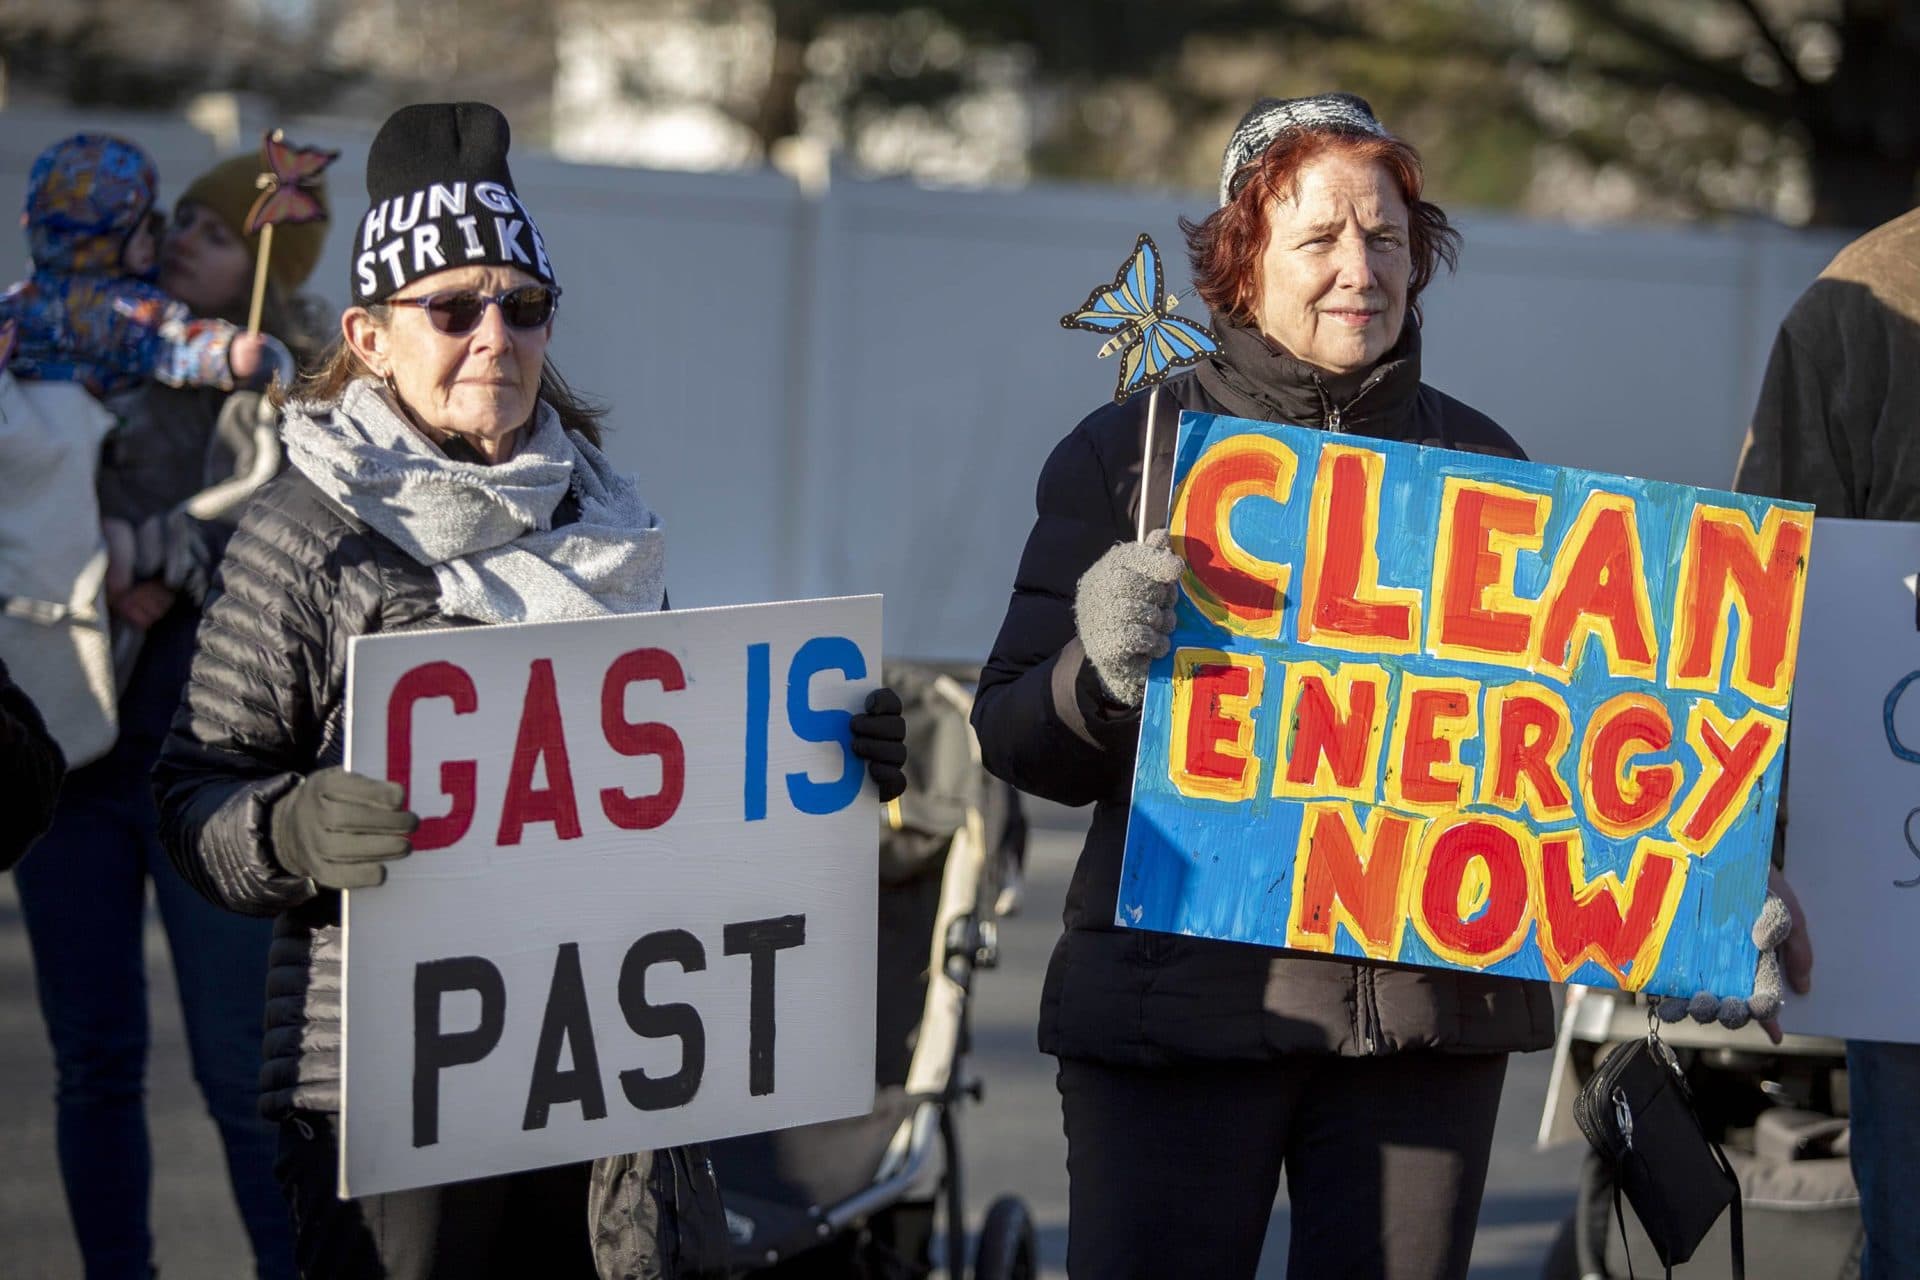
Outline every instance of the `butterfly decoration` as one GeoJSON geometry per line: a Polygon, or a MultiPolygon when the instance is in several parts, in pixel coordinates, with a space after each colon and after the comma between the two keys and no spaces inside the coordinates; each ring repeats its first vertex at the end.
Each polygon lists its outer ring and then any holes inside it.
{"type": "Polygon", "coordinates": [[[276,128],[263,138],[262,158],[267,170],[257,178],[261,193],[248,212],[243,229],[249,235],[270,224],[314,222],[327,219],[327,212],[314,186],[316,176],[338,157],[339,151],[297,147],[286,142],[282,131],[276,128]]]}
{"type": "Polygon", "coordinates": [[[1179,368],[1221,349],[1217,337],[1206,327],[1172,313],[1179,301],[1176,295],[1164,294],[1160,253],[1149,235],[1141,233],[1132,254],[1117,273],[1111,286],[1096,287],[1078,310],[1060,318],[1061,326],[1112,335],[1098,353],[1101,359],[1119,352],[1123,357],[1114,397],[1116,404],[1139,390],[1152,387],[1179,368]]]}

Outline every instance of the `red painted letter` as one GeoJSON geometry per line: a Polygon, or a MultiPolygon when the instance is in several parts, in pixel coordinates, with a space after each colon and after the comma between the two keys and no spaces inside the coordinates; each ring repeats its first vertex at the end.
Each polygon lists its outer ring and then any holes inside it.
{"type": "Polygon", "coordinates": [[[1541,949],[1552,980],[1563,981],[1588,958],[1596,962],[1628,990],[1639,990],[1651,975],[1667,933],[1687,868],[1685,852],[1677,848],[1644,841],[1632,860],[1623,885],[1616,876],[1586,878],[1577,834],[1563,833],[1542,839],[1542,896],[1541,949]]]}
{"type": "Polygon", "coordinates": [[[1569,793],[1554,768],[1552,757],[1555,742],[1569,732],[1562,710],[1535,696],[1519,695],[1502,700],[1499,714],[1497,755],[1489,762],[1491,774],[1490,796],[1510,809],[1519,803],[1519,778],[1526,776],[1543,806],[1556,811],[1570,805],[1569,793]]]}
{"type": "Polygon", "coordinates": [[[1623,775],[1622,762],[1637,753],[1628,749],[1638,743],[1652,752],[1665,751],[1672,743],[1672,729],[1665,706],[1647,694],[1620,694],[1602,704],[1593,715],[1582,752],[1581,777],[1592,823],[1603,831],[1620,839],[1659,823],[1671,805],[1681,772],[1678,763],[1634,767],[1630,781],[1623,775]]]}
{"type": "Polygon", "coordinates": [[[1544,516],[1545,499],[1535,496],[1521,497],[1490,493],[1482,489],[1463,488],[1454,497],[1447,573],[1441,589],[1438,643],[1492,653],[1519,655],[1528,652],[1532,622],[1530,613],[1486,608],[1484,599],[1490,586],[1511,590],[1512,583],[1502,578],[1504,558],[1492,550],[1489,534],[1497,533],[1537,538],[1544,516]]]}
{"type": "Polygon", "coordinates": [[[1756,718],[1734,744],[1726,742],[1710,719],[1700,722],[1700,738],[1722,771],[1682,828],[1681,835],[1686,839],[1698,842],[1706,839],[1731,807],[1745,799],[1776,732],[1775,723],[1756,718]]]}
{"type": "Polygon", "coordinates": [[[1811,523],[1802,515],[1776,509],[1765,519],[1760,535],[1752,532],[1743,512],[1697,507],[1683,564],[1685,574],[1675,618],[1674,679],[1695,684],[1710,681],[1719,670],[1720,651],[1730,635],[1725,620],[1731,594],[1742,616],[1732,674],[1735,684],[1756,699],[1782,706],[1793,669],[1797,611],[1804,577],[1811,523]]]}
{"type": "MultiPolygon", "coordinates": [[[[407,793],[403,802],[417,812],[412,785],[412,709],[418,701],[444,697],[452,702],[455,715],[470,714],[477,710],[477,691],[470,675],[452,662],[438,661],[410,669],[395,684],[389,698],[387,732],[387,776],[407,793]]],[[[447,847],[461,839],[470,827],[474,814],[477,765],[473,760],[444,761],[440,768],[440,791],[453,802],[446,815],[423,817],[410,843],[416,852],[447,847]]]]}
{"type": "Polygon", "coordinates": [[[1434,766],[1453,763],[1455,759],[1453,741],[1435,730],[1438,720],[1460,720],[1468,715],[1472,707],[1470,700],[1453,688],[1414,690],[1408,703],[1408,718],[1399,765],[1399,785],[1401,794],[1407,802],[1419,804],[1456,804],[1462,801],[1462,784],[1457,780],[1439,778],[1434,775],[1434,766]]]}
{"type": "Polygon", "coordinates": [[[1543,621],[1539,652],[1543,662],[1553,669],[1570,670],[1582,655],[1571,651],[1578,623],[1589,617],[1603,624],[1610,651],[1629,671],[1650,675],[1654,657],[1650,612],[1644,605],[1640,547],[1630,507],[1588,505],[1568,539],[1581,537],[1581,525],[1586,529],[1558,592],[1554,594],[1543,621]]]}
{"type": "Polygon", "coordinates": [[[1315,778],[1318,758],[1324,754],[1339,787],[1359,787],[1365,769],[1378,689],[1371,683],[1358,679],[1350,688],[1348,709],[1342,716],[1323,680],[1316,675],[1302,677],[1298,702],[1294,709],[1293,734],[1286,776],[1290,783],[1307,784],[1315,778]]]}
{"type": "Polygon", "coordinates": [[[1278,634],[1290,569],[1252,554],[1238,544],[1232,533],[1233,509],[1242,498],[1257,497],[1285,502],[1292,483],[1296,462],[1293,454],[1277,442],[1262,436],[1238,436],[1219,441],[1202,453],[1178,489],[1170,519],[1171,548],[1187,562],[1186,588],[1189,598],[1211,621],[1237,634],[1272,637],[1278,634]]]}
{"type": "Polygon", "coordinates": [[[525,824],[536,822],[551,822],[559,839],[575,839],[582,836],[552,664],[549,659],[536,659],[532,664],[496,841],[501,847],[519,844],[525,824]],[[536,790],[533,785],[534,767],[544,759],[547,786],[536,790]]]}
{"type": "Polygon", "coordinates": [[[1423,882],[1417,888],[1421,932],[1442,956],[1457,963],[1474,966],[1512,953],[1525,926],[1529,907],[1528,874],[1518,840],[1511,832],[1490,822],[1467,819],[1439,834],[1425,863],[1423,882]],[[1462,903],[1463,891],[1472,864],[1484,864],[1485,902],[1477,910],[1462,903]]]}
{"type": "Polygon", "coordinates": [[[1241,731],[1241,720],[1222,714],[1222,698],[1247,698],[1250,685],[1250,671],[1241,665],[1209,665],[1195,666],[1192,675],[1192,699],[1185,737],[1184,773],[1195,778],[1219,780],[1239,785],[1243,780],[1247,766],[1247,759],[1225,754],[1219,750],[1219,742],[1236,740],[1241,731]]]}
{"type": "Polygon", "coordinates": [[[676,812],[684,794],[685,759],[682,741],[670,726],[659,722],[631,723],[626,717],[624,704],[627,686],[635,682],[655,681],[668,693],[685,689],[684,673],[672,654],[662,649],[638,649],[621,655],[610,665],[602,689],[602,728],[608,744],[618,753],[626,756],[655,755],[661,760],[661,784],[657,793],[633,798],[618,788],[606,787],[599,793],[603,811],[614,826],[635,831],[661,827],[676,812]]]}
{"type": "Polygon", "coordinates": [[[1346,805],[1308,806],[1302,815],[1308,831],[1297,856],[1305,866],[1296,870],[1288,945],[1326,952],[1334,951],[1336,920],[1345,923],[1367,956],[1384,960],[1396,958],[1404,913],[1402,889],[1410,843],[1411,820],[1376,807],[1369,823],[1364,858],[1358,849],[1346,805]]]}
{"type": "Polygon", "coordinates": [[[1308,582],[1303,603],[1302,642],[1312,643],[1320,636],[1383,640],[1393,651],[1411,645],[1417,628],[1413,603],[1418,593],[1380,587],[1374,540],[1378,534],[1379,482],[1384,463],[1378,456],[1327,446],[1315,484],[1310,521],[1308,582]]]}

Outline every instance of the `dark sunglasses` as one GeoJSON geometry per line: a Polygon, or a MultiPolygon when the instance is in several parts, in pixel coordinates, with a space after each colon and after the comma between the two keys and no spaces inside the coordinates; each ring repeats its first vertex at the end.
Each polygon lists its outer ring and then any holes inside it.
{"type": "Polygon", "coordinates": [[[421,307],[438,333],[457,336],[469,333],[480,324],[487,306],[498,305],[506,325],[516,329],[533,329],[547,325],[557,310],[560,288],[541,285],[524,285],[489,295],[473,290],[455,290],[438,292],[416,298],[389,298],[388,304],[421,307]]]}

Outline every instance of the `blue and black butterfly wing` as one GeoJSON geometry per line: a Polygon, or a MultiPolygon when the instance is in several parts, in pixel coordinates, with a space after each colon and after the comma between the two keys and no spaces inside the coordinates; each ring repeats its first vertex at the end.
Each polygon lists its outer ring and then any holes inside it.
{"type": "Polygon", "coordinates": [[[1176,315],[1162,315],[1149,320],[1139,339],[1124,352],[1115,395],[1116,403],[1141,390],[1153,386],[1181,367],[1193,364],[1205,356],[1220,349],[1216,336],[1204,326],[1176,315]]]}
{"type": "Polygon", "coordinates": [[[1116,402],[1160,381],[1174,370],[1220,348],[1217,339],[1207,328],[1167,312],[1172,300],[1164,298],[1164,280],[1159,251],[1149,235],[1142,233],[1111,285],[1094,289],[1080,308],[1061,318],[1061,325],[1111,335],[1113,339],[1100,353],[1103,357],[1119,350],[1123,357],[1115,395],[1116,402]]]}
{"type": "Polygon", "coordinates": [[[1079,309],[1061,318],[1062,326],[1116,335],[1130,327],[1143,325],[1154,317],[1162,295],[1162,272],[1157,248],[1148,234],[1142,233],[1138,238],[1134,252],[1117,273],[1112,284],[1094,289],[1079,309]]]}

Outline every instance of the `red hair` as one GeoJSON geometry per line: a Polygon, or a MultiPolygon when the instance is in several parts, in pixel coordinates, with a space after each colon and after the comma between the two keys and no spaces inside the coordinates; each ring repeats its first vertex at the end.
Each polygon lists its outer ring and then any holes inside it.
{"type": "Polygon", "coordinates": [[[1409,209],[1409,247],[1413,266],[1408,289],[1409,312],[1419,320],[1418,298],[1443,262],[1450,272],[1456,266],[1460,237],[1440,208],[1421,199],[1425,175],[1417,152],[1401,140],[1322,130],[1295,130],[1285,133],[1234,176],[1240,187],[1230,201],[1199,223],[1182,218],[1196,290],[1216,315],[1241,325],[1253,322],[1260,288],[1259,267],[1271,233],[1266,212],[1274,201],[1295,195],[1301,170],[1324,155],[1339,154],[1382,165],[1394,180],[1409,209]]]}

